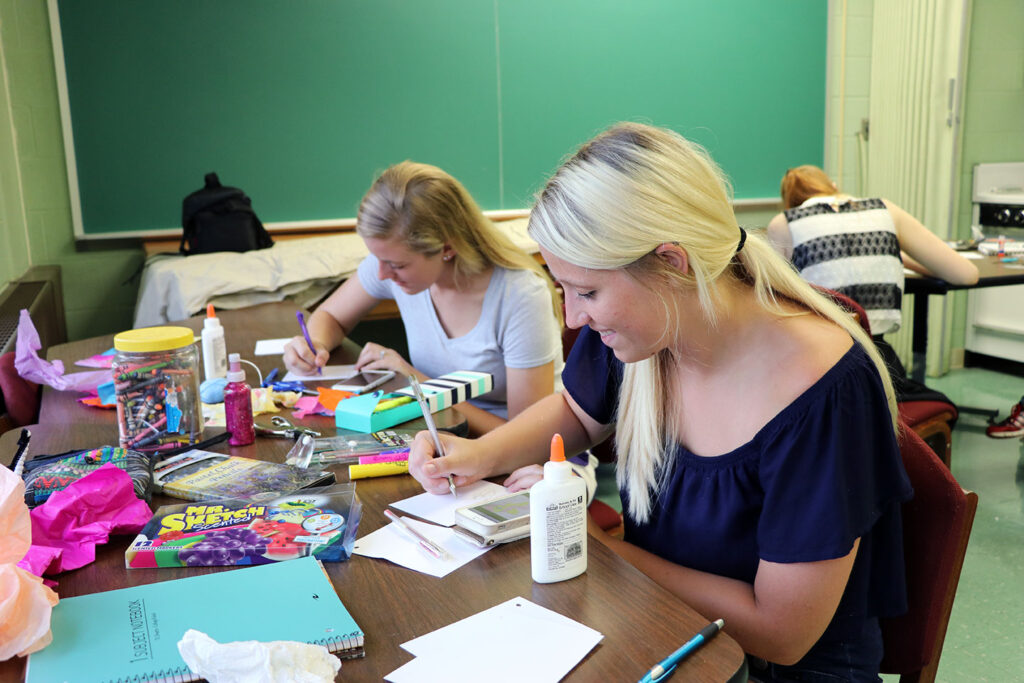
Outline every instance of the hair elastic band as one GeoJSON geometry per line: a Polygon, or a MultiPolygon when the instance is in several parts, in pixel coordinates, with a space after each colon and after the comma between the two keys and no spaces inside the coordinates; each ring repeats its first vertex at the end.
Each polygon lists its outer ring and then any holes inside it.
{"type": "Polygon", "coordinates": [[[738,254],[742,250],[746,240],[747,234],[745,230],[741,227],[739,227],[740,237],[738,245],[734,254],[738,254]]]}

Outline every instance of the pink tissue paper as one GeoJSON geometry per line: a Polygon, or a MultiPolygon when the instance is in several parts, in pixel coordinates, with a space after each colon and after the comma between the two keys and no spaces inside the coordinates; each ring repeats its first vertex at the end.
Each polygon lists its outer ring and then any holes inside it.
{"type": "Polygon", "coordinates": [[[293,417],[300,419],[312,414],[320,415],[333,416],[335,412],[329,410],[320,404],[318,397],[310,396],[303,396],[294,404],[293,417]]]}
{"type": "Polygon", "coordinates": [[[49,362],[39,357],[38,353],[41,348],[40,338],[27,310],[21,309],[17,333],[14,365],[20,376],[38,384],[44,384],[58,390],[75,390],[85,392],[95,392],[99,385],[111,381],[110,371],[79,372],[65,375],[63,362],[57,360],[49,362]]]}
{"type": "Polygon", "coordinates": [[[0,466],[0,662],[17,655],[23,656],[41,649],[51,643],[50,620],[52,607],[58,603],[57,594],[42,583],[40,578],[15,565],[30,547],[30,515],[24,500],[24,482],[8,469],[0,466]]]}
{"type": "Polygon", "coordinates": [[[75,569],[95,561],[95,546],[106,542],[111,534],[137,534],[153,514],[145,502],[136,498],[130,476],[112,464],[107,464],[52,495],[46,502],[31,511],[32,546],[19,566],[39,576],[75,569]]]}

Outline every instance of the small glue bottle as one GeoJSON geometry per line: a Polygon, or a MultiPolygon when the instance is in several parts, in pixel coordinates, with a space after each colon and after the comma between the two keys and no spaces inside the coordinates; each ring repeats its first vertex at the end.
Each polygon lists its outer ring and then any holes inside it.
{"type": "Polygon", "coordinates": [[[228,383],[225,388],[224,396],[226,427],[231,434],[228,443],[233,446],[243,446],[253,443],[255,436],[252,407],[251,388],[245,381],[245,372],[241,367],[240,354],[234,353],[229,356],[230,364],[230,369],[227,374],[228,383]]]}
{"type": "Polygon", "coordinates": [[[571,465],[565,460],[563,439],[556,433],[551,441],[549,462],[545,463],[543,479],[530,489],[530,536],[532,579],[540,583],[550,583],[570,579],[584,572],[587,565],[587,492],[584,480],[574,475],[571,465]]]}
{"type": "Polygon", "coordinates": [[[207,307],[207,313],[201,334],[201,340],[204,371],[204,379],[208,381],[215,378],[225,377],[227,373],[227,359],[224,330],[215,314],[214,306],[211,302],[207,307]]]}

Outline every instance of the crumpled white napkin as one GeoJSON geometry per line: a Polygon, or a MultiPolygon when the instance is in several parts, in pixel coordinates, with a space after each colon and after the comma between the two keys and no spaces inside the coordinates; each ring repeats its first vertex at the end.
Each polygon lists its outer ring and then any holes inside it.
{"type": "Polygon", "coordinates": [[[206,634],[194,629],[188,629],[178,643],[179,652],[192,672],[202,676],[212,683],[332,683],[341,667],[341,662],[323,646],[291,641],[275,641],[271,642],[245,641],[219,643],[206,634]]]}

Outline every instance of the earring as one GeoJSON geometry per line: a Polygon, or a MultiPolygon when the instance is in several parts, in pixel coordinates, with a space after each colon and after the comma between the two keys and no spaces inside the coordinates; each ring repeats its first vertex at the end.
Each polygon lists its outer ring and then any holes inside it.
{"type": "Polygon", "coordinates": [[[449,254],[442,257],[445,262],[449,262],[452,260],[453,256],[452,254],[449,254]]]}

